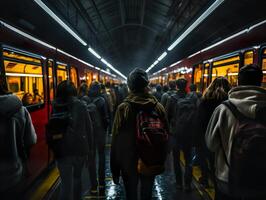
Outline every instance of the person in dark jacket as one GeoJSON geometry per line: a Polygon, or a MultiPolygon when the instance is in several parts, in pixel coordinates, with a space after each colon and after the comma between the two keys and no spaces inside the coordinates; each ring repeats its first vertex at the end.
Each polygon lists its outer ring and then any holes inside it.
{"type": "MultiPolygon", "coordinates": [[[[168,99],[166,107],[166,111],[169,123],[170,123],[170,131],[174,137],[175,143],[173,150],[173,161],[176,178],[176,184],[178,189],[183,189],[183,181],[185,185],[184,189],[187,193],[191,191],[192,171],[192,165],[191,160],[192,152],[192,126],[192,122],[187,121],[183,121],[179,123],[186,124],[190,125],[185,127],[179,125],[177,121],[176,122],[177,117],[176,108],[181,105],[178,104],[180,99],[185,99],[187,96],[186,88],[187,84],[187,79],[181,78],[176,81],[177,88],[178,88],[177,92],[168,99]],[[185,161],[185,165],[184,182],[182,176],[182,172],[180,164],[180,153],[182,149],[184,156],[185,161]]],[[[187,120],[186,118],[182,120],[187,120]]]]}
{"type": "Polygon", "coordinates": [[[176,94],[177,90],[176,89],[176,81],[169,81],[169,87],[170,89],[162,95],[161,99],[161,103],[165,108],[169,97],[172,95],[176,94]]]}
{"type": "MultiPolygon", "coordinates": [[[[198,111],[197,122],[197,133],[195,136],[196,146],[201,168],[202,175],[200,179],[200,183],[207,188],[208,184],[208,180],[209,176],[208,169],[208,162],[209,160],[211,169],[211,174],[213,174],[213,157],[209,152],[206,147],[205,139],[205,135],[208,124],[213,112],[217,106],[218,106],[224,101],[228,99],[228,93],[231,88],[231,86],[227,79],[223,77],[217,77],[209,86],[205,91],[203,95],[202,99],[199,105],[198,111]]],[[[211,177],[212,179],[213,181],[213,177],[211,177]]]]}
{"type": "Polygon", "coordinates": [[[53,101],[52,113],[69,112],[71,117],[71,121],[67,129],[67,133],[62,140],[60,144],[60,154],[54,151],[56,163],[60,173],[61,181],[60,199],[64,200],[69,199],[76,199],[78,200],[82,198],[81,183],[81,177],[82,169],[87,159],[87,157],[92,147],[92,125],[90,117],[87,111],[86,105],[77,98],[77,91],[73,83],[67,81],[63,81],[58,85],[56,94],[56,98],[54,102],[53,101]],[[66,138],[74,133],[76,137],[66,138]]]}
{"type": "Polygon", "coordinates": [[[93,159],[89,169],[90,170],[91,178],[93,182],[91,189],[91,193],[93,194],[98,191],[101,195],[104,195],[105,191],[105,153],[106,135],[109,122],[109,117],[108,106],[105,100],[101,95],[101,87],[99,83],[97,82],[93,82],[90,87],[89,92],[89,97],[91,101],[95,104],[97,108],[97,112],[99,113],[100,117],[100,121],[95,130],[94,135],[94,143],[95,143],[93,151],[93,159]],[[98,152],[98,173],[97,173],[96,164],[96,156],[98,152]],[[97,180],[97,175],[98,174],[98,183],[97,180]]]}
{"type": "Polygon", "coordinates": [[[155,97],[149,94],[148,83],[149,83],[147,73],[143,70],[138,68],[130,73],[128,80],[128,84],[130,91],[130,93],[123,103],[119,105],[118,109],[117,109],[113,126],[113,139],[111,149],[111,170],[113,178],[114,183],[119,184],[119,178],[121,174],[126,192],[126,198],[129,200],[137,200],[138,193],[137,188],[138,183],[140,180],[141,188],[141,200],[151,199],[152,192],[152,188],[154,183],[154,176],[146,176],[138,174],[138,162],[139,160],[136,147],[136,119],[137,111],[135,111],[135,108],[144,109],[155,109],[164,122],[167,123],[165,112],[163,106],[159,103],[155,97]]]}
{"type": "Polygon", "coordinates": [[[36,133],[32,123],[30,115],[26,108],[22,104],[22,103],[18,97],[8,92],[4,86],[5,81],[0,77],[0,133],[0,195],[1,199],[19,199],[17,191],[15,193],[16,186],[25,178],[26,172],[26,163],[30,152],[30,148],[36,143],[37,139],[36,133]]]}
{"type": "Polygon", "coordinates": [[[159,83],[157,86],[156,84],[156,92],[153,93],[153,94],[160,103],[161,101],[162,95],[163,95],[162,91],[162,87],[159,83]]]}

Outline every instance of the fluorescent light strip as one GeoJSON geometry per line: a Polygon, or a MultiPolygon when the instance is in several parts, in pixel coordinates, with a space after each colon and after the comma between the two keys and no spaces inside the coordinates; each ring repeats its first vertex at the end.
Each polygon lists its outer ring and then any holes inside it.
{"type": "Polygon", "coordinates": [[[170,67],[172,67],[180,63],[182,60],[180,60],[170,65],[170,67]]]}
{"type": "Polygon", "coordinates": [[[186,31],[182,34],[168,47],[168,51],[170,51],[175,48],[176,44],[177,45],[191,32],[203,21],[218,7],[225,1],[223,0],[216,0],[202,15],[198,18],[197,19],[186,31]]]}
{"type": "Polygon", "coordinates": [[[27,77],[38,77],[42,78],[43,76],[44,75],[34,74],[27,74],[21,73],[23,74],[19,73],[6,73],[6,76],[12,76],[27,77]]]}
{"type": "Polygon", "coordinates": [[[167,51],[163,52],[159,58],[156,60],[161,61],[167,54],[167,52],[165,52],[167,51]]]}
{"type": "Polygon", "coordinates": [[[114,71],[118,74],[123,78],[126,80],[127,80],[127,77],[125,76],[119,71],[115,68],[103,58],[100,60],[108,67],[114,71]]]}
{"type": "Polygon", "coordinates": [[[88,49],[93,55],[99,59],[101,59],[101,57],[95,50],[90,47],[88,49]]]}
{"type": "Polygon", "coordinates": [[[87,46],[87,43],[82,39],[67,25],[49,8],[40,0],[34,0],[40,7],[56,21],[68,32],[82,44],[82,45],[87,46]]]}
{"type": "Polygon", "coordinates": [[[57,49],[51,45],[40,40],[20,30],[2,21],[0,21],[1,24],[7,28],[27,38],[42,45],[54,50],[57,49]]]}

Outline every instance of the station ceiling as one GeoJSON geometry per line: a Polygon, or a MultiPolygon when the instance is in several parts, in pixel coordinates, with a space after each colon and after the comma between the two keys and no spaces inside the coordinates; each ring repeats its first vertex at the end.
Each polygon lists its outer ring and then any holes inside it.
{"type": "MultiPolygon", "coordinates": [[[[147,69],[169,46],[178,36],[188,28],[191,23],[197,19],[215,0],[43,0],[43,2],[65,22],[83,39],[95,50],[126,76],[134,67],[140,67],[147,69]]],[[[203,48],[253,24],[265,19],[266,2],[262,0],[250,1],[252,0],[225,0],[223,4],[217,9],[173,50],[168,54],[166,58],[155,67],[151,72],[156,71],[203,48]]],[[[0,16],[1,20],[5,21],[43,40],[99,67],[106,68],[101,62],[88,52],[87,47],[82,46],[32,0],[9,0],[0,2],[0,16]]]]}

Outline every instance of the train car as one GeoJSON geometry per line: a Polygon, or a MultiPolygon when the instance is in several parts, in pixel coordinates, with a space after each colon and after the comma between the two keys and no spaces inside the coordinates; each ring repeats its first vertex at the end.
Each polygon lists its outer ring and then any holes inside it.
{"type": "Polygon", "coordinates": [[[183,59],[169,66],[162,69],[151,76],[151,80],[154,84],[158,83],[165,84],[170,80],[179,78],[180,77],[185,77],[191,82],[197,85],[198,91],[204,91],[211,82],[213,80],[220,75],[226,77],[233,86],[237,86],[237,76],[240,68],[245,65],[250,64],[256,64],[262,68],[264,76],[263,79],[262,87],[266,88],[266,39],[265,35],[266,25],[266,20],[258,23],[230,36],[183,59]]]}
{"type": "Polygon", "coordinates": [[[30,152],[29,158],[26,164],[27,168],[27,174],[25,178],[18,187],[18,191],[23,191],[31,185],[36,179],[47,167],[52,161],[45,139],[45,124],[47,123],[51,109],[51,102],[54,98],[57,85],[64,80],[71,80],[77,88],[83,80],[89,85],[92,81],[109,82],[118,84],[121,82],[116,76],[107,71],[94,66],[40,40],[0,20],[0,40],[1,44],[0,55],[0,75],[5,78],[7,87],[9,91],[18,96],[29,111],[37,134],[37,144],[33,146],[30,152]]]}

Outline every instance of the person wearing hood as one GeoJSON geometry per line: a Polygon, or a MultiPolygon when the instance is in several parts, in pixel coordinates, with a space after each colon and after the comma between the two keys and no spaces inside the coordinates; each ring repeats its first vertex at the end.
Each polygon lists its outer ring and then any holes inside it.
{"type": "Polygon", "coordinates": [[[90,168],[89,168],[91,176],[92,182],[93,182],[91,188],[91,194],[93,195],[99,191],[100,195],[104,195],[105,191],[105,152],[106,136],[107,130],[109,123],[109,118],[108,105],[104,98],[102,96],[101,91],[101,87],[100,83],[96,82],[93,82],[90,87],[89,92],[89,97],[91,102],[96,105],[97,111],[99,115],[100,121],[97,127],[94,132],[94,147],[92,155],[93,158],[91,162],[92,162],[90,168]],[[98,173],[97,173],[96,164],[96,155],[98,152],[98,173]],[[98,184],[97,181],[97,175],[98,174],[98,184]]]}
{"type": "Polygon", "coordinates": [[[163,107],[153,95],[149,94],[149,90],[148,86],[149,82],[147,73],[141,69],[137,68],[131,72],[128,78],[128,86],[130,90],[129,94],[122,104],[121,103],[117,109],[112,130],[113,137],[111,149],[111,170],[114,183],[119,184],[119,177],[122,176],[126,192],[126,198],[129,200],[137,200],[138,198],[137,186],[139,181],[141,185],[140,191],[141,199],[151,199],[154,180],[155,176],[143,176],[138,173],[138,155],[136,147],[136,122],[137,110],[154,109],[165,124],[167,125],[167,121],[165,111],[163,107]]]}
{"type": "MultiPolygon", "coordinates": [[[[257,199],[266,199],[265,191],[265,187],[256,192],[252,191],[252,193],[248,194],[251,187],[256,187],[256,183],[262,182],[258,180],[249,182],[249,186],[242,194],[235,194],[236,191],[232,191],[229,182],[229,172],[232,168],[231,164],[232,148],[234,144],[233,141],[236,132],[240,127],[236,125],[240,123],[238,116],[237,118],[234,111],[236,111],[246,119],[253,120],[253,123],[257,121],[257,126],[261,123],[260,127],[264,126],[264,131],[266,124],[266,90],[261,87],[260,88],[263,76],[262,70],[256,65],[251,64],[241,68],[238,75],[238,86],[229,91],[229,102],[235,110],[231,109],[226,104],[222,104],[216,108],[209,122],[205,137],[206,143],[209,150],[215,153],[215,174],[217,187],[215,200],[225,200],[257,199]],[[256,196],[264,192],[263,196],[258,197],[256,196]],[[250,195],[252,196],[245,196],[250,195]]],[[[261,158],[260,163],[253,163],[253,165],[247,165],[251,168],[248,173],[253,173],[256,168],[256,165],[260,165],[265,162],[261,158]]],[[[258,173],[264,173],[264,170],[258,170],[258,173]]],[[[260,155],[251,155],[255,158],[260,155]]],[[[259,151],[264,155],[266,153],[259,151]]]]}
{"type": "Polygon", "coordinates": [[[0,173],[0,194],[1,198],[6,199],[11,199],[16,198],[17,193],[13,191],[17,184],[23,180],[26,170],[25,166],[29,155],[30,149],[32,145],[36,144],[37,138],[31,119],[30,115],[26,108],[22,104],[22,103],[18,97],[8,92],[7,91],[4,86],[5,80],[0,76],[0,128],[1,132],[0,137],[0,158],[1,162],[0,173]]]}
{"type": "Polygon", "coordinates": [[[176,81],[172,80],[173,81],[169,81],[169,87],[170,89],[162,95],[161,99],[161,103],[165,108],[167,103],[167,102],[169,98],[171,95],[175,95],[177,91],[176,86],[176,81]]]}

